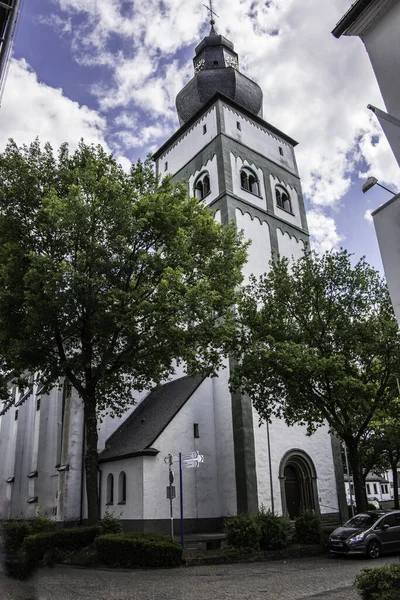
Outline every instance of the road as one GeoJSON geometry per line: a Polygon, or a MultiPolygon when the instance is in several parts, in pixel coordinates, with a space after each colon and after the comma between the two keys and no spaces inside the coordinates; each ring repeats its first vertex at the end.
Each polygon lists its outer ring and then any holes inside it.
{"type": "Polygon", "coordinates": [[[352,585],[356,575],[362,568],[399,563],[399,556],[386,557],[373,561],[358,558],[346,559],[324,556],[319,557],[246,564],[190,567],[170,570],[121,570],[85,569],[62,566],[52,568],[40,569],[31,581],[24,583],[6,578],[4,573],[0,573],[0,600],[193,600],[360,600],[357,592],[352,585]]]}

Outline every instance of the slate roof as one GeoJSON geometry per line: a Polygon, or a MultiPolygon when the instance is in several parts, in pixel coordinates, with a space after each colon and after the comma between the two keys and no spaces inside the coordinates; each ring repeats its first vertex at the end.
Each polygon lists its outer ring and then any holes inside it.
{"type": "Polygon", "coordinates": [[[186,376],[157,387],[140,403],[134,411],[107,440],[105,449],[99,454],[99,462],[106,462],[134,456],[158,454],[158,450],[152,447],[152,445],[206,377],[200,375],[195,376],[186,376]]]}

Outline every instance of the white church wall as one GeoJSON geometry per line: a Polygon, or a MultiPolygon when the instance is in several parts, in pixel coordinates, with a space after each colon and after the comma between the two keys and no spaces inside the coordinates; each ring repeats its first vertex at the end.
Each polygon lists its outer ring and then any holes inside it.
{"type": "Polygon", "coordinates": [[[264,127],[230,107],[224,105],[223,110],[225,129],[225,133],[232,138],[240,142],[297,175],[297,168],[295,160],[293,147],[281,138],[271,133],[264,127]]]}
{"type": "Polygon", "coordinates": [[[152,445],[161,451],[154,457],[144,457],[144,519],[169,519],[169,502],[166,498],[166,487],[168,483],[168,467],[163,460],[169,453],[174,456],[173,470],[175,474],[176,498],[174,505],[175,514],[178,519],[180,498],[179,487],[179,465],[177,461],[179,452],[185,453],[197,450],[204,456],[204,462],[199,468],[183,469],[183,501],[185,518],[208,518],[219,517],[221,513],[218,488],[218,472],[215,436],[212,379],[206,379],[197,389],[191,397],[152,445]],[[194,438],[194,422],[199,425],[199,438],[194,438]]]}
{"type": "MultiPolygon", "coordinates": [[[[318,498],[321,514],[338,512],[339,508],[336,487],[332,450],[327,425],[321,428],[311,436],[307,436],[305,427],[297,426],[288,427],[283,420],[274,419],[269,427],[270,433],[270,439],[274,503],[277,513],[283,513],[279,474],[280,463],[285,453],[293,449],[300,449],[309,455],[314,464],[317,474],[317,482],[318,498]]],[[[257,478],[258,486],[259,505],[263,504],[266,507],[271,507],[271,493],[269,473],[269,462],[267,440],[267,426],[263,424],[259,427],[255,427],[254,435],[255,441],[257,478]]],[[[253,408],[253,415],[254,423],[257,424],[259,420],[257,411],[253,408]]]]}
{"type": "Polygon", "coordinates": [[[235,156],[232,152],[230,155],[231,165],[233,193],[240,198],[264,210],[267,209],[265,194],[264,175],[262,169],[251,163],[246,160],[242,160],[240,156],[235,156]],[[243,167],[246,167],[253,171],[257,176],[259,184],[260,196],[254,194],[242,188],[241,183],[240,174],[243,167]]]}
{"type": "Polygon", "coordinates": [[[281,257],[287,257],[289,260],[289,262],[295,261],[303,256],[304,244],[301,239],[297,239],[295,235],[291,235],[287,232],[283,232],[280,228],[277,228],[277,232],[279,253],[281,257]]]}
{"type": "Polygon", "coordinates": [[[84,445],[83,410],[83,404],[76,391],[72,389],[70,394],[66,395],[65,404],[62,442],[61,465],[69,465],[69,469],[64,471],[59,471],[58,484],[58,496],[57,521],[78,521],[81,517],[82,466],[82,454],[84,445]]]}
{"type": "Polygon", "coordinates": [[[302,227],[298,196],[296,190],[290,184],[275,177],[271,173],[270,178],[270,182],[271,192],[273,200],[274,214],[281,219],[302,229],[302,227]],[[290,196],[293,215],[277,206],[275,190],[277,185],[282,185],[287,191],[290,196]]]}
{"type": "Polygon", "coordinates": [[[174,175],[195,155],[214,139],[217,134],[217,120],[216,107],[215,105],[208,111],[177,139],[173,144],[157,161],[158,172],[163,176],[171,174],[174,175]]]}
{"type": "Polygon", "coordinates": [[[236,209],[236,219],[238,230],[243,229],[245,240],[251,240],[251,244],[247,251],[248,253],[248,259],[243,270],[244,278],[244,282],[247,283],[249,279],[249,275],[253,274],[258,277],[266,272],[269,268],[269,263],[272,257],[271,250],[270,233],[268,224],[264,221],[261,222],[256,216],[253,220],[248,212],[243,214],[240,209],[236,209]]]}
{"type": "Polygon", "coordinates": [[[100,464],[101,476],[101,490],[100,494],[101,502],[101,514],[103,517],[106,511],[112,515],[119,516],[124,520],[143,520],[143,456],[125,459],[100,464]],[[126,500],[125,504],[120,504],[118,490],[119,477],[121,472],[125,472],[126,476],[126,500]],[[110,473],[113,475],[114,493],[114,499],[113,504],[107,505],[107,479],[110,473]]]}
{"type": "Polygon", "coordinates": [[[217,161],[217,157],[215,153],[211,160],[209,160],[198,170],[194,174],[189,177],[189,192],[191,196],[195,196],[194,185],[198,176],[205,171],[208,171],[210,180],[210,191],[204,199],[204,204],[207,205],[209,204],[219,196],[218,170],[217,161]]]}
{"type": "Polygon", "coordinates": [[[5,414],[0,417],[1,421],[0,438],[0,519],[10,518],[12,492],[14,483],[7,483],[7,479],[11,477],[15,477],[15,448],[18,424],[14,417],[15,413],[15,408],[10,408],[5,414]]]}
{"type": "Polygon", "coordinates": [[[226,516],[236,514],[237,510],[236,482],[233,435],[232,402],[228,384],[229,378],[229,372],[228,361],[226,361],[224,369],[220,370],[218,377],[211,379],[214,399],[214,420],[216,451],[216,460],[220,507],[221,515],[226,516]]]}

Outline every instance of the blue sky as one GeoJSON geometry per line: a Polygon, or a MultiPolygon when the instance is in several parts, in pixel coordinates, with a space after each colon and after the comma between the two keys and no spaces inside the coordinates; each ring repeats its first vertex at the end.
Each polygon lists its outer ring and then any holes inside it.
{"type": "MultiPolygon", "coordinates": [[[[174,105],[176,94],[191,77],[194,47],[208,32],[207,14],[201,0],[148,0],[145,4],[128,0],[32,0],[24,2],[18,26],[14,52],[0,110],[0,150],[11,136],[19,143],[29,143],[37,134],[43,142],[48,140],[56,147],[65,140],[74,146],[82,136],[88,142],[102,143],[126,165],[159,147],[179,127],[174,105]]],[[[358,257],[364,255],[377,268],[382,269],[374,229],[366,211],[375,209],[391,196],[377,186],[364,196],[361,191],[362,182],[371,174],[396,191],[400,189],[398,168],[374,115],[365,107],[370,103],[385,109],[364,46],[358,38],[333,38],[330,31],[351,4],[350,0],[310,1],[296,0],[217,0],[215,4],[218,31],[230,39],[239,55],[241,70],[260,84],[264,92],[264,118],[299,142],[296,153],[308,210],[309,224],[315,247],[320,250],[335,246],[345,246],[358,257]]]]}

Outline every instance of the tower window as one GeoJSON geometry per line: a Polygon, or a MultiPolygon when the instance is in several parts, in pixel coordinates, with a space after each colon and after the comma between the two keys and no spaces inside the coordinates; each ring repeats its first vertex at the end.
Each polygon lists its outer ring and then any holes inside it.
{"type": "Polygon", "coordinates": [[[284,153],[283,152],[283,148],[281,147],[279,147],[279,152],[282,157],[284,153]]]}
{"type": "Polygon", "coordinates": [[[109,474],[107,478],[106,503],[108,505],[112,505],[114,500],[114,479],[113,474],[109,474]]]}
{"type": "Polygon", "coordinates": [[[241,124],[238,120],[237,122],[237,129],[240,130],[241,130],[241,124]]]}
{"type": "Polygon", "coordinates": [[[207,126],[205,123],[203,126],[203,136],[207,131],[207,126]]]}
{"type": "Polygon", "coordinates": [[[288,212],[293,214],[292,211],[292,207],[291,203],[290,196],[286,189],[281,186],[276,186],[275,190],[276,202],[278,207],[288,212]]]}
{"type": "Polygon", "coordinates": [[[168,161],[166,161],[164,167],[164,171],[167,171],[168,167],[168,161]]]}
{"type": "Polygon", "coordinates": [[[18,410],[16,410],[15,413],[14,420],[17,421],[18,419],[18,410]]]}
{"type": "Polygon", "coordinates": [[[217,66],[219,64],[218,60],[214,60],[214,63],[213,64],[217,66]]]}
{"type": "Polygon", "coordinates": [[[36,401],[36,410],[39,411],[40,409],[41,398],[39,396],[36,401]]]}
{"type": "Polygon", "coordinates": [[[255,195],[260,196],[260,192],[259,183],[257,177],[253,171],[247,168],[243,168],[240,173],[240,178],[241,184],[241,188],[255,195]]]}
{"type": "Polygon", "coordinates": [[[200,437],[199,434],[199,425],[198,423],[194,423],[193,425],[194,431],[194,438],[198,438],[200,437]]]}
{"type": "Polygon", "coordinates": [[[196,180],[194,186],[194,194],[195,198],[201,200],[205,197],[210,193],[210,181],[209,172],[205,171],[199,175],[199,176],[196,180]]]}

